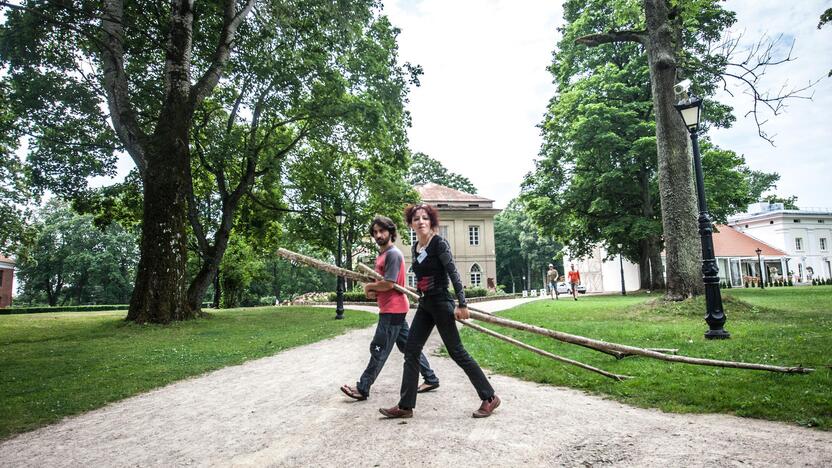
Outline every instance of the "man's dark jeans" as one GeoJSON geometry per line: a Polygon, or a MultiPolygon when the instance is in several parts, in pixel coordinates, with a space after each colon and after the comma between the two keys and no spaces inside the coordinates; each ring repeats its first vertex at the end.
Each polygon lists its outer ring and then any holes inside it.
{"type": "Polygon", "coordinates": [[[481,401],[488,399],[494,395],[494,391],[483,371],[476,362],[463,347],[456,325],[454,314],[454,302],[445,295],[422,296],[411,327],[410,335],[405,348],[405,360],[399,407],[403,409],[413,409],[416,403],[419,369],[419,357],[426,342],[435,325],[451,358],[462,368],[475,388],[481,401]]]}
{"type": "MultiPolygon", "coordinates": [[[[397,346],[400,351],[404,352],[409,334],[409,328],[403,314],[380,314],[375,334],[370,345],[370,360],[357,385],[357,389],[363,396],[368,396],[370,388],[381,371],[394,346],[397,346]]],[[[439,381],[424,355],[419,352],[417,367],[417,379],[420,372],[426,383],[438,385],[439,381]]]]}

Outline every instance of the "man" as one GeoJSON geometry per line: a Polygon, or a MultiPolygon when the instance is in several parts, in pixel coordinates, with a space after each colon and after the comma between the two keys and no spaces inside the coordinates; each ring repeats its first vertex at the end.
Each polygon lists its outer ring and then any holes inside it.
{"type": "Polygon", "coordinates": [[[571,288],[571,290],[574,300],[577,301],[577,287],[580,282],[580,274],[576,269],[574,264],[571,264],[570,267],[571,271],[568,274],[568,278],[571,288]]]}
{"type": "MultiPolygon", "coordinates": [[[[368,399],[370,389],[384,365],[394,345],[403,353],[409,334],[409,328],[405,318],[409,308],[409,302],[404,294],[394,289],[395,283],[404,287],[406,274],[403,254],[393,243],[396,238],[396,227],[392,220],[383,216],[376,216],[370,226],[370,234],[379,247],[379,254],[375,263],[375,269],[384,279],[364,285],[364,290],[367,297],[377,299],[379,310],[378,324],[370,346],[370,360],[355,387],[343,385],[340,390],[351,398],[361,401],[368,399]]],[[[425,382],[417,388],[417,393],[423,393],[439,388],[439,381],[424,355],[419,356],[420,372],[425,382]]]]}
{"type": "Polygon", "coordinates": [[[555,300],[559,299],[557,287],[557,283],[559,276],[559,272],[555,268],[553,264],[548,264],[548,270],[546,276],[550,291],[549,290],[551,297],[555,300]]]}

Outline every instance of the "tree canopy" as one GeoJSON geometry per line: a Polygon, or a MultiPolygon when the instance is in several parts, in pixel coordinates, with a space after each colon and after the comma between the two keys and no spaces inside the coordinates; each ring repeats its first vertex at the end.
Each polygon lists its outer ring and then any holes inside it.
{"type": "Polygon", "coordinates": [[[412,159],[410,170],[407,175],[407,181],[412,185],[423,185],[431,182],[468,193],[473,194],[477,194],[477,189],[467,177],[450,171],[440,162],[421,152],[417,152],[412,155],[412,159]]]}

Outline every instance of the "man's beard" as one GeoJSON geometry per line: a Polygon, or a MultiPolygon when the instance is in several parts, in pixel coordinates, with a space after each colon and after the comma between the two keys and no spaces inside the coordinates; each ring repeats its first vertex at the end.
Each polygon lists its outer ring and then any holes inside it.
{"type": "Polygon", "coordinates": [[[378,246],[382,247],[387,245],[390,241],[390,237],[388,235],[387,237],[375,238],[375,242],[376,242],[378,246]]]}

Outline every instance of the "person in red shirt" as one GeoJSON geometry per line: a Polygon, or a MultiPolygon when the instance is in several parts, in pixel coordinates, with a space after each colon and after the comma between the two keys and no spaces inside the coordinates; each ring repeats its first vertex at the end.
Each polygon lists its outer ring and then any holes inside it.
{"type": "Polygon", "coordinates": [[[571,271],[568,272],[568,279],[570,284],[573,297],[576,302],[577,300],[577,287],[580,282],[580,273],[575,269],[575,265],[571,263],[570,267],[571,271]]]}
{"type": "MultiPolygon", "coordinates": [[[[406,274],[403,254],[394,244],[397,229],[395,223],[387,217],[377,216],[370,225],[370,234],[378,245],[380,253],[375,262],[375,271],[384,277],[381,281],[365,284],[364,291],[368,298],[376,298],[379,308],[379,317],[377,327],[370,345],[370,360],[355,387],[343,385],[340,390],[351,398],[361,401],[368,399],[370,389],[383,367],[394,345],[403,353],[409,334],[409,328],[405,318],[409,308],[409,302],[404,294],[394,289],[394,283],[404,287],[406,274]]],[[[424,355],[420,354],[418,361],[419,370],[425,382],[416,390],[421,393],[433,390],[439,387],[439,381],[424,355]]]]}

